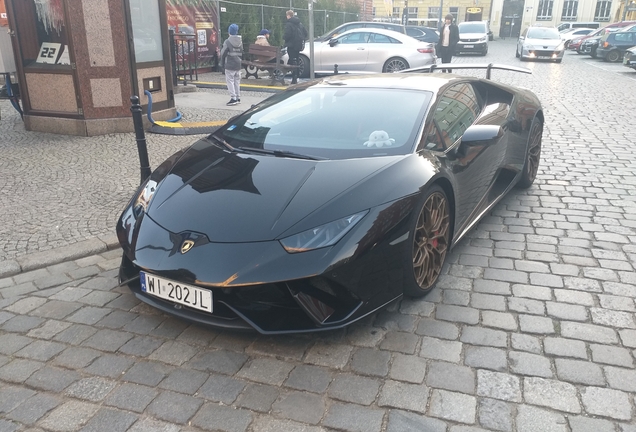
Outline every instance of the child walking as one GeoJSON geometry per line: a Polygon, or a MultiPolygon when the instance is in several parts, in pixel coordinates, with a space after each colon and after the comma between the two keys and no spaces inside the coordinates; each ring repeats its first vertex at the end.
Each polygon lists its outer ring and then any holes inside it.
{"type": "Polygon", "coordinates": [[[231,24],[228,29],[229,36],[224,42],[220,54],[220,66],[224,68],[227,87],[229,91],[231,99],[226,105],[230,106],[240,104],[240,98],[241,63],[243,50],[242,38],[238,33],[239,28],[237,24],[231,24]]]}

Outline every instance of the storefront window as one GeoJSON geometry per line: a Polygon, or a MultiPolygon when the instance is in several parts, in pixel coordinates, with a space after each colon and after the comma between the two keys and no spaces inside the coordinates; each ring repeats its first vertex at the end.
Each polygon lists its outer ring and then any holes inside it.
{"type": "Polygon", "coordinates": [[[54,67],[58,65],[69,65],[70,61],[65,18],[63,0],[26,0],[18,2],[14,2],[14,6],[18,32],[20,33],[21,48],[24,65],[45,65],[54,67]]]}
{"type": "Polygon", "coordinates": [[[162,39],[158,0],[131,0],[130,5],[136,62],[140,63],[158,61],[163,61],[162,39]]]}

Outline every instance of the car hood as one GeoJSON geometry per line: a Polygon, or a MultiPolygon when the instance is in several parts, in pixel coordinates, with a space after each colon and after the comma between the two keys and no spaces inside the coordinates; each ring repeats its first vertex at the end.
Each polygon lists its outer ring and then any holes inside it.
{"type": "Polygon", "coordinates": [[[288,236],[357,213],[406,194],[394,183],[381,174],[391,169],[410,156],[388,156],[356,159],[319,161],[230,152],[219,149],[204,138],[195,144],[173,165],[158,186],[147,213],[157,223],[174,234],[189,231],[203,233],[213,242],[244,242],[267,241],[288,236]]]}
{"type": "Polygon", "coordinates": [[[460,33],[459,35],[460,39],[476,39],[483,38],[487,37],[487,33],[460,33]]]}
{"type": "Polygon", "coordinates": [[[555,48],[563,42],[560,38],[556,39],[534,39],[526,38],[525,43],[525,45],[540,47],[555,48]]]}

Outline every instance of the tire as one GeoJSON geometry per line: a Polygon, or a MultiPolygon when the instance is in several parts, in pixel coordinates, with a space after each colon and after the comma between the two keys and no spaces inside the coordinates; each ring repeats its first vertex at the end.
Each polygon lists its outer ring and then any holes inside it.
{"type": "Polygon", "coordinates": [[[576,51],[576,52],[578,55],[582,55],[583,54],[580,50],[580,49],[579,47],[576,51]]]}
{"type": "Polygon", "coordinates": [[[301,78],[309,78],[310,74],[310,64],[309,60],[306,56],[302,55],[299,55],[299,61],[300,59],[299,65],[298,76],[301,78]]]}
{"type": "Polygon", "coordinates": [[[437,185],[433,185],[421,198],[411,219],[409,248],[407,248],[404,266],[413,269],[407,274],[404,292],[407,296],[419,297],[424,296],[433,289],[441,273],[450,244],[451,217],[448,199],[443,189],[437,185]]]}
{"type": "Polygon", "coordinates": [[[606,55],[605,60],[609,62],[618,62],[620,59],[620,53],[618,50],[614,50],[612,51],[611,51],[606,55]]]}
{"type": "Polygon", "coordinates": [[[398,57],[394,57],[387,60],[383,66],[382,71],[384,73],[391,73],[410,68],[407,61],[398,57]]]}
{"type": "Polygon", "coordinates": [[[593,58],[597,58],[596,48],[594,47],[592,47],[590,52],[590,56],[593,58]]]}
{"type": "Polygon", "coordinates": [[[488,49],[486,48],[482,53],[482,54],[480,55],[485,56],[488,54],[488,49]]]}
{"type": "Polygon", "coordinates": [[[528,136],[527,153],[521,177],[516,187],[524,189],[529,188],[533,183],[537,174],[540,161],[541,151],[541,146],[543,126],[541,121],[539,118],[535,117],[532,122],[528,136]]]}
{"type": "Polygon", "coordinates": [[[515,51],[516,58],[520,58],[520,55],[518,49],[518,45],[516,48],[516,53],[515,51]]]}

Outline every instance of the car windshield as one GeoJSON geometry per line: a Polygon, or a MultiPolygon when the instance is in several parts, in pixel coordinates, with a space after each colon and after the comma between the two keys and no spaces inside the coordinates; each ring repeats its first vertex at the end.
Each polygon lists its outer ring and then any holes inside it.
{"type": "Polygon", "coordinates": [[[459,32],[462,33],[486,33],[486,27],[484,23],[461,23],[459,26],[459,32]]]}
{"type": "Polygon", "coordinates": [[[232,120],[213,134],[235,148],[277,150],[291,152],[316,158],[341,159],[406,154],[413,151],[422,120],[432,97],[431,92],[395,89],[343,87],[339,82],[330,87],[314,86],[305,89],[291,90],[277,94],[232,120]]]}
{"type": "Polygon", "coordinates": [[[527,37],[533,39],[560,39],[560,35],[556,28],[532,28],[528,30],[527,37]]]}

